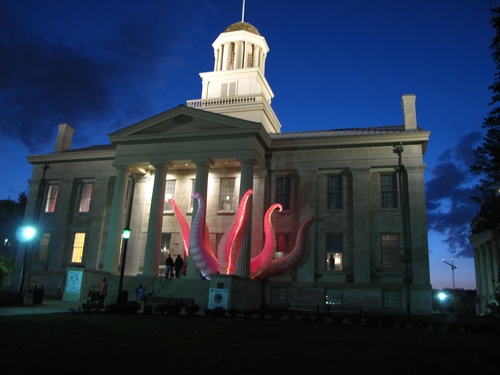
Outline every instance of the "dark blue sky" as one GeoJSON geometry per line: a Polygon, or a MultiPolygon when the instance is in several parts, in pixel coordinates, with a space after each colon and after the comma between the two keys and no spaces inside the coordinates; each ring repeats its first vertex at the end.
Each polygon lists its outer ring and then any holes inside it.
{"type": "MultiPolygon", "coordinates": [[[[459,267],[455,272],[457,288],[475,288],[472,254],[467,240],[469,223],[478,208],[471,202],[475,177],[467,171],[473,160],[472,150],[482,138],[482,122],[490,110],[491,93],[487,87],[493,83],[495,69],[489,48],[494,32],[490,25],[489,7],[499,4],[488,0],[348,0],[284,1],[246,0],[245,21],[254,25],[266,39],[270,49],[266,65],[266,76],[275,95],[272,105],[282,125],[283,132],[402,124],[401,96],[408,93],[417,94],[417,119],[419,126],[432,132],[425,158],[432,284],[436,288],[451,287],[451,269],[440,260],[454,258],[459,267]]],[[[228,25],[241,20],[241,0],[184,1],[176,0],[130,2],[114,0],[100,1],[57,1],[22,0],[0,2],[0,127],[2,134],[1,167],[12,174],[0,184],[0,199],[17,198],[18,193],[27,189],[31,171],[25,155],[53,152],[58,123],[67,122],[76,128],[73,147],[109,143],[106,134],[201,96],[201,80],[198,73],[213,70],[213,50],[211,44],[228,25]]]]}

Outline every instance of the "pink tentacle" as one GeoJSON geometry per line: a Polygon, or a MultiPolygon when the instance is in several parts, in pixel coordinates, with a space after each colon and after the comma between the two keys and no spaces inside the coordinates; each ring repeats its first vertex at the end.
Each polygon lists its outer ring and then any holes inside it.
{"type": "Polygon", "coordinates": [[[279,208],[280,213],[282,210],[282,206],[279,204],[273,204],[267,211],[264,218],[264,225],[265,243],[261,252],[255,257],[251,259],[250,264],[250,277],[253,278],[259,274],[270,264],[274,257],[276,250],[276,240],[274,228],[272,222],[271,216],[274,210],[279,208]]]}
{"type": "Polygon", "coordinates": [[[193,260],[205,278],[209,278],[209,275],[216,272],[218,267],[218,263],[212,252],[207,249],[204,244],[206,238],[203,234],[202,223],[205,224],[205,208],[203,200],[198,192],[194,192],[194,198],[198,200],[198,209],[193,220],[190,235],[190,244],[189,251],[193,260]]]}
{"type": "Polygon", "coordinates": [[[247,204],[250,197],[253,193],[253,189],[249,189],[241,199],[236,217],[231,226],[224,234],[219,244],[218,258],[219,260],[219,272],[222,274],[228,274],[234,271],[234,260],[236,259],[241,243],[241,229],[244,223],[247,204]]]}
{"type": "Polygon", "coordinates": [[[181,227],[181,236],[182,238],[185,257],[187,258],[189,254],[190,236],[190,228],[188,223],[186,219],[174,200],[172,199],[168,199],[168,201],[173,207],[178,220],[181,227]]]}
{"type": "Polygon", "coordinates": [[[282,258],[273,260],[269,266],[260,274],[255,276],[255,279],[263,279],[268,278],[287,271],[297,266],[301,259],[303,255],[304,251],[304,243],[305,231],[315,218],[310,217],[302,224],[298,232],[295,246],[293,250],[286,256],[282,258]]]}

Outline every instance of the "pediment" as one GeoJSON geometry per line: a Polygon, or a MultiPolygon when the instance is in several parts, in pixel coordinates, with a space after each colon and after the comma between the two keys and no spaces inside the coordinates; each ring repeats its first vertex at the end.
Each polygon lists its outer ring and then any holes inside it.
{"type": "Polygon", "coordinates": [[[107,135],[112,143],[136,142],[142,140],[154,139],[154,140],[171,138],[194,137],[200,136],[201,137],[221,135],[228,135],[238,133],[259,133],[262,126],[261,124],[232,117],[185,106],[182,105],[107,135]]]}

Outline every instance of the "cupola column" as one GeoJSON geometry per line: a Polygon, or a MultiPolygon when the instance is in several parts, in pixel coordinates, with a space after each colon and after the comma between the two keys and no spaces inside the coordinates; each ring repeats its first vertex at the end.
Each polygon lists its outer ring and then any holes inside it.
{"type": "Polygon", "coordinates": [[[242,65],[242,45],[241,41],[236,41],[235,44],[235,69],[241,69],[242,65]]]}
{"type": "Polygon", "coordinates": [[[243,68],[247,68],[248,66],[248,56],[250,48],[250,43],[246,41],[244,43],[244,51],[243,60],[244,58],[243,64],[243,68]]]}
{"type": "Polygon", "coordinates": [[[154,276],[158,273],[160,262],[161,240],[163,220],[163,214],[165,198],[167,167],[167,162],[153,164],[155,168],[155,174],[151,202],[147,236],[143,270],[143,275],[154,276]]]}
{"type": "Polygon", "coordinates": [[[124,223],[124,211],[126,195],[126,191],[128,179],[128,175],[130,170],[128,166],[124,165],[120,165],[115,167],[117,168],[117,175],[114,190],[111,209],[110,220],[106,245],[106,250],[104,258],[103,270],[107,272],[116,273],[118,270],[119,257],[121,240],[121,233],[124,223]]]}
{"type": "Polygon", "coordinates": [[[230,43],[224,43],[224,53],[223,57],[222,70],[225,71],[229,69],[229,63],[230,47],[231,47],[230,43]]]}

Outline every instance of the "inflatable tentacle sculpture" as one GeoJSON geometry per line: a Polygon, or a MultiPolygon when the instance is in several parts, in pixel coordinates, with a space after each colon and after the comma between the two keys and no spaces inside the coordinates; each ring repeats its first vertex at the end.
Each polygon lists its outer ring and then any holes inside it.
{"type": "Polygon", "coordinates": [[[249,189],[244,195],[241,200],[236,217],[230,228],[225,232],[219,244],[218,256],[219,268],[219,273],[224,274],[229,274],[234,272],[234,262],[241,246],[241,237],[242,233],[241,231],[245,218],[247,205],[250,197],[253,193],[253,190],[249,189]]]}
{"type": "Polygon", "coordinates": [[[186,219],[173,199],[168,199],[168,201],[173,207],[178,220],[181,227],[184,254],[186,258],[188,257],[189,249],[189,235],[190,229],[188,223],[186,219]]]}
{"type": "Polygon", "coordinates": [[[259,274],[255,276],[255,279],[264,279],[287,271],[297,266],[303,254],[304,250],[304,242],[305,232],[307,228],[312,222],[314,218],[310,216],[301,226],[298,232],[295,246],[293,250],[286,256],[282,258],[273,260],[268,267],[259,274]]]}
{"type": "Polygon", "coordinates": [[[203,277],[208,278],[211,273],[215,273],[218,268],[218,262],[211,249],[204,244],[203,227],[205,223],[205,206],[200,194],[195,191],[194,197],[198,202],[198,209],[193,220],[189,238],[190,238],[189,252],[193,260],[202,273],[203,277]]]}
{"type": "MultiPolygon", "coordinates": [[[[193,260],[205,278],[218,270],[222,274],[229,274],[234,272],[234,260],[238,255],[242,241],[242,229],[246,216],[246,208],[253,190],[248,190],[240,202],[237,215],[232,225],[225,233],[219,244],[218,256],[216,258],[210,246],[210,235],[205,219],[205,205],[199,193],[195,192],[193,196],[198,202],[198,209],[193,219],[191,231],[186,220],[173,200],[169,200],[173,207],[180,223],[185,251],[186,254],[190,254],[193,260]],[[205,231],[201,230],[205,225],[205,231]]],[[[277,209],[282,210],[281,204],[274,204],[267,211],[264,218],[265,244],[261,252],[255,257],[250,260],[250,278],[255,279],[264,279],[287,271],[297,266],[304,254],[304,241],[305,231],[315,218],[311,217],[302,224],[298,232],[294,249],[286,256],[280,259],[273,259],[276,252],[276,240],[271,218],[273,212],[277,209]]]]}
{"type": "Polygon", "coordinates": [[[274,228],[272,224],[271,216],[274,210],[278,208],[281,213],[283,207],[279,204],[273,204],[267,211],[264,218],[264,225],[265,243],[263,248],[261,252],[255,257],[251,259],[250,266],[250,277],[253,278],[260,274],[272,261],[276,252],[276,238],[274,228]]]}
{"type": "MultiPolygon", "coordinates": [[[[190,228],[188,223],[185,217],[182,213],[175,201],[172,199],[168,199],[168,201],[173,207],[175,213],[180,224],[181,228],[183,246],[185,258],[187,258],[189,254],[190,236],[190,228]]],[[[205,221],[205,228],[204,243],[207,248],[214,253],[210,247],[210,234],[208,228],[205,221]]]]}

